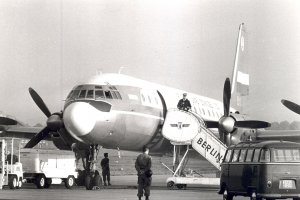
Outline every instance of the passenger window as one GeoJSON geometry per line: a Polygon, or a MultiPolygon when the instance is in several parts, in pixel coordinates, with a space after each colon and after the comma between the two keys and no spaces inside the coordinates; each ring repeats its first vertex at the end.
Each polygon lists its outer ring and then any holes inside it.
{"type": "Polygon", "coordinates": [[[239,160],[239,162],[244,162],[246,154],[246,149],[242,149],[240,153],[239,160]]]}
{"type": "Polygon", "coordinates": [[[105,95],[107,99],[112,99],[112,96],[110,91],[105,91],[105,95]]]}
{"type": "Polygon", "coordinates": [[[255,149],[254,152],[253,158],[253,162],[258,162],[260,153],[260,149],[255,149]]]}
{"type": "Polygon", "coordinates": [[[237,162],[238,160],[238,158],[240,150],[239,149],[235,149],[233,152],[232,162],[237,162]]]}
{"type": "Polygon", "coordinates": [[[231,155],[232,151],[231,149],[229,150],[228,150],[225,157],[224,162],[229,162],[230,160],[231,155]]]}
{"type": "Polygon", "coordinates": [[[253,149],[248,149],[246,157],[245,162],[251,162],[253,153],[253,149]]]}
{"type": "Polygon", "coordinates": [[[100,98],[104,99],[105,98],[103,90],[95,90],[95,99],[99,99],[100,98]]]}
{"type": "Polygon", "coordinates": [[[268,149],[262,149],[261,152],[260,158],[260,162],[270,162],[270,150],[268,149]]]}
{"type": "Polygon", "coordinates": [[[81,90],[79,96],[79,98],[85,98],[86,92],[86,90],[81,90]]]}
{"type": "Polygon", "coordinates": [[[95,89],[101,89],[102,90],[103,89],[102,86],[95,86],[95,89]]]}
{"type": "Polygon", "coordinates": [[[94,96],[94,90],[88,90],[86,98],[92,98],[93,100],[94,96]]]}
{"type": "Polygon", "coordinates": [[[143,94],[141,94],[142,100],[144,102],[145,102],[145,98],[143,94]]]}

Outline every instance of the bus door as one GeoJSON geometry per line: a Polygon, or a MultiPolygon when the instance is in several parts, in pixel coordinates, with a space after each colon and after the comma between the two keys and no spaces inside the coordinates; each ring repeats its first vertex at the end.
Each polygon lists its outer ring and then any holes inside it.
{"type": "Polygon", "coordinates": [[[233,153],[231,161],[229,165],[229,185],[230,191],[241,191],[242,187],[241,186],[241,180],[243,168],[242,163],[239,162],[239,158],[241,150],[242,149],[234,149],[232,155],[233,153]]]}
{"type": "Polygon", "coordinates": [[[248,191],[250,189],[256,188],[258,189],[259,184],[260,168],[261,166],[259,162],[260,149],[248,149],[245,158],[245,163],[242,175],[242,185],[244,189],[244,190],[248,191]]]}

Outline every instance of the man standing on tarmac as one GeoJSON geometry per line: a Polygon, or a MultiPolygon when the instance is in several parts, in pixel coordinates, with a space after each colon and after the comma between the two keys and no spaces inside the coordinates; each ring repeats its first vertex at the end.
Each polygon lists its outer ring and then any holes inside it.
{"type": "Polygon", "coordinates": [[[144,192],[146,199],[147,200],[149,200],[150,193],[150,189],[152,178],[151,179],[152,174],[151,167],[152,163],[151,162],[151,157],[147,154],[149,154],[149,148],[145,146],[143,148],[143,154],[140,154],[137,158],[135,163],[135,167],[137,171],[138,175],[138,192],[137,197],[138,195],[139,200],[141,200],[144,192]]]}
{"type": "Polygon", "coordinates": [[[104,153],[104,157],[101,161],[102,173],[104,184],[104,186],[107,186],[106,181],[107,180],[108,182],[109,187],[111,185],[110,180],[110,173],[109,162],[108,153],[104,153]]]}
{"type": "Polygon", "coordinates": [[[177,108],[180,110],[189,111],[191,109],[191,105],[189,100],[186,98],[187,94],[188,93],[183,93],[183,98],[179,100],[178,105],[177,103],[177,108]]]}

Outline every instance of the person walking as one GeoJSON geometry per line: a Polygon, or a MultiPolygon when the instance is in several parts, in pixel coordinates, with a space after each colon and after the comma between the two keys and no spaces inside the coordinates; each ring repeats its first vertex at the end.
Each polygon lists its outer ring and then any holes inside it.
{"type": "Polygon", "coordinates": [[[111,185],[110,180],[110,171],[109,162],[108,153],[104,153],[104,157],[101,161],[102,173],[104,184],[104,186],[107,186],[106,179],[107,181],[109,186],[111,185]]]}
{"type": "Polygon", "coordinates": [[[149,148],[145,146],[143,148],[143,153],[139,155],[138,156],[135,163],[135,167],[137,171],[138,179],[138,193],[137,195],[139,200],[141,200],[141,199],[144,193],[144,195],[146,200],[149,200],[150,192],[150,188],[152,180],[152,176],[151,165],[152,165],[151,158],[148,154],[149,154],[149,148]]]}

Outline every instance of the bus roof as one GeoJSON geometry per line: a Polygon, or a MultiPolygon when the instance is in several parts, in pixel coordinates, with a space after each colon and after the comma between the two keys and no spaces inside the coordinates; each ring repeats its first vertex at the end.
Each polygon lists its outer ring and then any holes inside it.
{"type": "Polygon", "coordinates": [[[278,148],[295,147],[300,148],[300,144],[299,143],[284,141],[274,140],[270,140],[268,141],[261,141],[243,142],[239,143],[235,145],[230,146],[228,149],[241,148],[278,148]]]}

